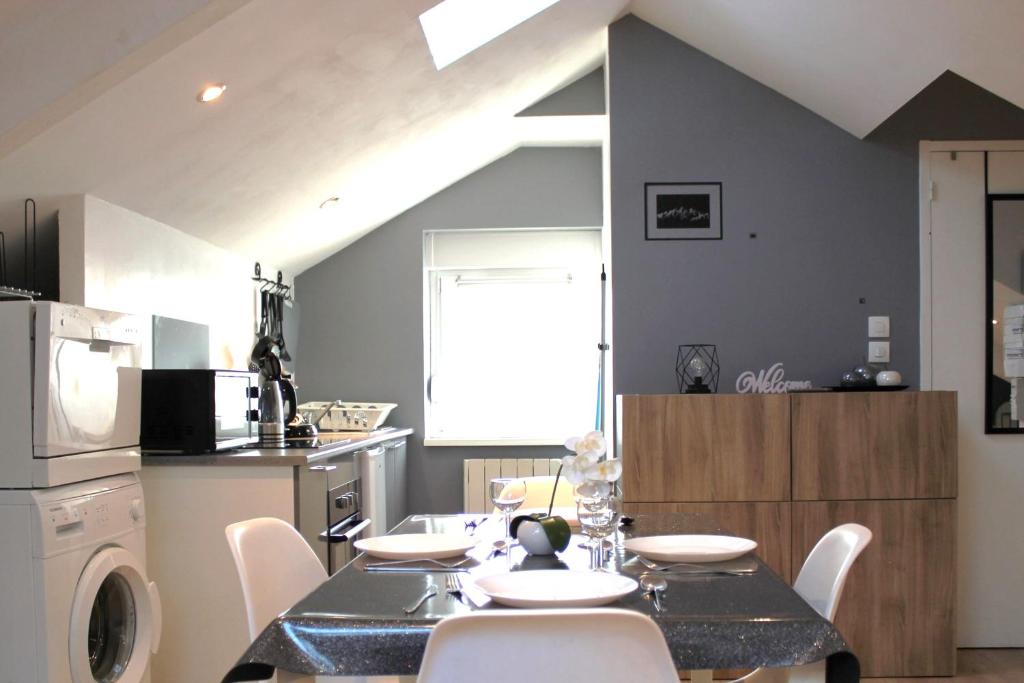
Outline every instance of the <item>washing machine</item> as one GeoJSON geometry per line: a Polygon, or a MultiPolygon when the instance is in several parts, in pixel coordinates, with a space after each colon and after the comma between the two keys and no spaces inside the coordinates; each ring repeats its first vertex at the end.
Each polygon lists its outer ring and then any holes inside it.
{"type": "Polygon", "coordinates": [[[156,586],[147,579],[145,560],[145,507],[138,475],[130,473],[45,489],[0,490],[0,683],[143,683],[148,680],[148,664],[159,643],[161,626],[161,606],[156,586]]]}

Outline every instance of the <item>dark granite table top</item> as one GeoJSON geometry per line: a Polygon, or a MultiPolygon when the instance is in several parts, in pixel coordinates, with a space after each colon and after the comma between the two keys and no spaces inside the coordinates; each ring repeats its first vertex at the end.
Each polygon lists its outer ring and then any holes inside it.
{"type": "MultiPolygon", "coordinates": [[[[479,608],[446,595],[444,573],[375,573],[361,569],[365,556],[359,557],[269,625],[222,680],[226,683],[266,679],[278,668],[300,674],[345,676],[416,675],[433,624],[447,616],[479,608]],[[432,583],[439,592],[412,615],[405,615],[401,608],[415,600],[432,583]]],[[[758,571],[749,575],[671,575],[663,600],[665,611],[658,613],[639,591],[607,606],[638,610],[651,616],[663,631],[678,670],[724,669],[793,666],[827,659],[828,682],[857,683],[860,665],[835,627],[816,612],[757,557],[758,571]]],[[[487,540],[471,553],[469,575],[494,572],[496,562],[515,570],[588,567],[588,552],[576,544],[582,537],[575,537],[567,550],[556,557],[529,557],[517,546],[509,556],[486,560],[491,538],[504,530],[497,519],[481,526],[478,535],[487,540]],[[492,525],[490,537],[483,530],[492,525]]],[[[631,527],[622,529],[625,537],[677,533],[727,533],[704,515],[678,513],[639,515],[631,527]]],[[[463,532],[464,521],[480,515],[410,516],[392,533],[463,532]]],[[[629,575],[639,574],[633,555],[620,547],[611,552],[608,567],[629,575]]]]}

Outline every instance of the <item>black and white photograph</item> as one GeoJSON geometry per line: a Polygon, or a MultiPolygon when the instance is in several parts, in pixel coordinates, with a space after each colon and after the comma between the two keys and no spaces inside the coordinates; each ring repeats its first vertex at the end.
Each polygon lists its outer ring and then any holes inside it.
{"type": "Polygon", "coordinates": [[[677,183],[645,183],[645,238],[649,240],[675,240],[682,239],[713,240],[722,239],[722,184],[718,182],[695,183],[681,182],[677,183]]]}

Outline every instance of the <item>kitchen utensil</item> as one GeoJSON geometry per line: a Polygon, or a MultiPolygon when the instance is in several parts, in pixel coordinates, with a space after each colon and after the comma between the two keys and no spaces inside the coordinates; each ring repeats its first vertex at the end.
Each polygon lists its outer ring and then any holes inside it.
{"type": "Polygon", "coordinates": [[[354,542],[355,547],[371,556],[386,560],[417,559],[441,559],[460,556],[477,545],[477,540],[465,534],[402,534],[373,537],[358,540],[354,542]]]}
{"type": "Polygon", "coordinates": [[[532,570],[497,574],[476,579],[473,585],[496,602],[507,606],[528,608],[597,606],[613,602],[637,589],[638,583],[631,578],[614,573],[566,570],[532,570]]]}
{"type": "Polygon", "coordinates": [[[459,567],[447,568],[433,565],[427,566],[411,566],[401,565],[399,566],[388,566],[380,567],[364,566],[362,571],[378,573],[398,573],[421,574],[448,573],[460,573],[469,572],[466,567],[459,567]]]}
{"type": "Polygon", "coordinates": [[[661,536],[639,537],[628,539],[623,544],[627,550],[650,560],[669,562],[715,562],[732,559],[753,551],[757,546],[756,541],[732,536],[710,535],[667,535],[661,536]]]}
{"type": "Polygon", "coordinates": [[[439,560],[428,558],[414,558],[399,560],[394,560],[371,563],[367,563],[364,567],[376,567],[395,566],[412,563],[422,563],[431,564],[445,568],[454,568],[466,563],[472,558],[465,557],[455,562],[444,562],[439,560]]]}
{"type": "Polygon", "coordinates": [[[644,593],[652,597],[656,611],[663,612],[660,596],[667,589],[668,583],[663,577],[645,574],[640,577],[640,586],[644,593]]]}
{"type": "Polygon", "coordinates": [[[647,568],[654,571],[668,571],[674,569],[683,568],[686,570],[678,573],[691,573],[722,574],[735,575],[739,576],[753,574],[757,569],[756,564],[749,567],[738,568],[726,567],[720,567],[712,565],[696,563],[678,562],[666,564],[655,562],[638,555],[637,560],[647,568]]]}
{"type": "Polygon", "coordinates": [[[416,602],[407,607],[403,608],[403,611],[407,614],[414,614],[426,600],[437,595],[437,588],[432,585],[427,589],[426,589],[416,602]]]}
{"type": "Polygon", "coordinates": [[[296,396],[294,386],[287,378],[277,380],[266,380],[261,384],[258,403],[259,413],[259,437],[261,442],[272,443],[284,440],[286,433],[286,426],[295,416],[296,396]]]}
{"type": "Polygon", "coordinates": [[[446,588],[446,593],[450,596],[462,602],[462,585],[461,578],[456,574],[449,574],[445,576],[446,588]]]}

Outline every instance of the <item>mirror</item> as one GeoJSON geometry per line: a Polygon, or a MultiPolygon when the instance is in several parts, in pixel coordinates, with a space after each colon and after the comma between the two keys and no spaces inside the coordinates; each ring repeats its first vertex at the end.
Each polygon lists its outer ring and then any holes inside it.
{"type": "Polygon", "coordinates": [[[986,418],[985,433],[1024,433],[1024,194],[987,195],[986,217],[987,233],[987,326],[986,418]]]}

